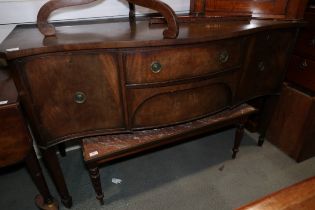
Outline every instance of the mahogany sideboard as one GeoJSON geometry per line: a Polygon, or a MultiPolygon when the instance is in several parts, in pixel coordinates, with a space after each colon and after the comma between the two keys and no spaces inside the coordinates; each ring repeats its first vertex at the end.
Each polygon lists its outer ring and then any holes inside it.
{"type": "Polygon", "coordinates": [[[185,123],[208,116],[238,105],[255,98],[278,93],[285,75],[286,63],[293,47],[298,28],[304,24],[300,22],[261,20],[241,21],[203,22],[191,24],[183,23],[179,25],[179,34],[177,39],[163,39],[164,25],[149,25],[148,20],[140,20],[131,24],[128,20],[101,21],[56,24],[56,37],[44,37],[34,25],[17,26],[0,46],[0,56],[8,62],[21,99],[21,103],[44,159],[65,205],[71,207],[71,197],[67,189],[55,152],[55,144],[85,137],[109,134],[131,133],[139,130],[152,129],[185,123]]]}

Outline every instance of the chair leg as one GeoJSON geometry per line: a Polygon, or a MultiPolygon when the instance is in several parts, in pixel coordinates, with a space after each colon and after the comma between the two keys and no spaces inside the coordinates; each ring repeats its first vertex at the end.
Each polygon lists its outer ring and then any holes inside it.
{"type": "Polygon", "coordinates": [[[93,163],[94,164],[87,164],[88,171],[90,176],[93,187],[95,191],[97,200],[99,200],[100,204],[103,205],[104,205],[104,195],[102,190],[102,186],[100,178],[99,168],[98,168],[97,164],[93,163]]]}
{"type": "Polygon", "coordinates": [[[244,129],[245,123],[247,119],[247,117],[242,117],[239,121],[236,126],[236,130],[235,134],[234,145],[232,150],[233,154],[232,153],[232,158],[235,159],[237,154],[239,151],[239,147],[241,143],[242,139],[244,135],[244,129]]]}

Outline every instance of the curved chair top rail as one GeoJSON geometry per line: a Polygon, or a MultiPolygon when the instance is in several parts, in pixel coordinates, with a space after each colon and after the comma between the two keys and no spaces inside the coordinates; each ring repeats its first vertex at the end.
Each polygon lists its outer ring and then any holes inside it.
{"type": "MultiPolygon", "coordinates": [[[[128,0],[131,12],[129,16],[132,19],[134,15],[134,4],[141,6],[158,11],[165,19],[168,27],[163,33],[164,38],[173,39],[177,38],[179,32],[179,28],[176,15],[173,9],[168,5],[158,0],[128,0]]],[[[61,8],[80,5],[89,4],[98,0],[51,0],[44,4],[41,8],[38,13],[37,18],[37,26],[39,30],[45,37],[50,36],[55,36],[56,32],[55,27],[51,24],[48,23],[48,19],[51,13],[56,10],[61,8]]]]}

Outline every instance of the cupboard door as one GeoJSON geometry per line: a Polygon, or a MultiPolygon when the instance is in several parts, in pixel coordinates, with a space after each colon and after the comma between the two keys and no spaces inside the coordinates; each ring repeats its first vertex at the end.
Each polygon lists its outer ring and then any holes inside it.
{"type": "Polygon", "coordinates": [[[278,93],[285,75],[288,58],[293,42],[295,33],[294,30],[286,30],[282,31],[269,31],[257,34],[250,41],[250,46],[245,61],[242,78],[241,78],[237,92],[237,100],[241,101],[245,101],[255,97],[260,96],[278,93]]]}
{"type": "Polygon", "coordinates": [[[58,138],[66,137],[73,134],[79,134],[99,130],[115,129],[124,127],[124,120],[122,109],[122,101],[120,93],[120,86],[116,61],[112,54],[106,53],[80,52],[82,53],[69,53],[51,54],[25,59],[23,67],[24,79],[28,87],[30,95],[39,125],[38,125],[41,136],[47,141],[58,138]]]}

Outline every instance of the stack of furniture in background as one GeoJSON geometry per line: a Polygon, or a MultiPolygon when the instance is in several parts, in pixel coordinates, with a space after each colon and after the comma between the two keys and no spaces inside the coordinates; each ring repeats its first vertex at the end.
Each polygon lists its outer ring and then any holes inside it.
{"type": "Polygon", "coordinates": [[[276,109],[272,117],[271,123],[267,133],[267,139],[297,161],[299,162],[315,156],[315,5],[313,0],[310,4],[305,13],[305,19],[308,23],[307,27],[301,30],[301,32],[297,40],[297,44],[290,62],[286,79],[288,83],[285,83],[279,99],[277,103],[276,109]]]}

